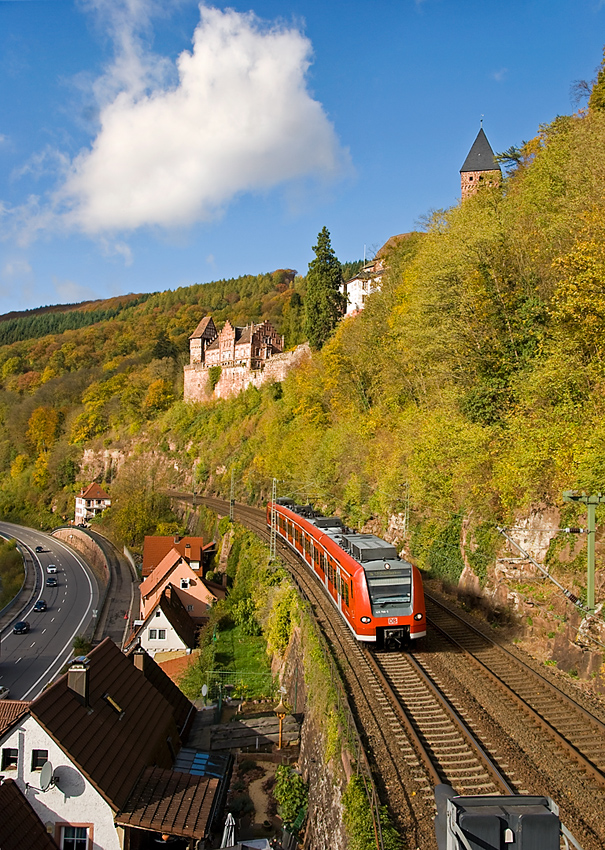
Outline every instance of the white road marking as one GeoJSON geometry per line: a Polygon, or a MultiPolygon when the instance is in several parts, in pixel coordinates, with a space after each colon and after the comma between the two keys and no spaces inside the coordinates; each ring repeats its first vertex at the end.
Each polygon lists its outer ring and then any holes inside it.
{"type": "Polygon", "coordinates": [[[43,635],[46,631],[46,627],[45,629],[43,629],[42,633],[43,635]]]}
{"type": "Polygon", "coordinates": [[[19,663],[21,661],[21,657],[15,661],[15,664],[19,663]]]}

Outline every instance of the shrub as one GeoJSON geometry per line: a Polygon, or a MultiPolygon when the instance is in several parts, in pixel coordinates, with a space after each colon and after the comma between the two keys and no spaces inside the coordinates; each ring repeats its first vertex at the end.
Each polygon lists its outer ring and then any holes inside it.
{"type": "Polygon", "coordinates": [[[212,393],[220,379],[222,372],[221,366],[219,365],[208,367],[208,373],[209,385],[212,393]]]}
{"type": "MultiPolygon", "coordinates": [[[[343,795],[344,820],[349,838],[349,850],[367,850],[376,846],[374,823],[370,804],[366,794],[362,779],[358,776],[354,776],[350,781],[343,795]]],[[[402,844],[402,839],[390,821],[386,808],[382,807],[380,813],[380,823],[384,850],[401,850],[402,844]]]]}
{"type": "Polygon", "coordinates": [[[300,811],[307,806],[308,798],[308,792],[307,785],[299,774],[295,772],[290,765],[279,765],[276,770],[276,781],[273,794],[279,805],[280,816],[286,825],[292,825],[300,811]]]}

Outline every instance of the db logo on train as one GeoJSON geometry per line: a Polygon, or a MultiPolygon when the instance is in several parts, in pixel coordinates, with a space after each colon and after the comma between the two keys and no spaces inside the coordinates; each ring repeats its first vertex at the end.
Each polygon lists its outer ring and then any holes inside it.
{"type": "Polygon", "coordinates": [[[397,625],[398,621],[398,618],[388,618],[388,625],[397,625]]]}

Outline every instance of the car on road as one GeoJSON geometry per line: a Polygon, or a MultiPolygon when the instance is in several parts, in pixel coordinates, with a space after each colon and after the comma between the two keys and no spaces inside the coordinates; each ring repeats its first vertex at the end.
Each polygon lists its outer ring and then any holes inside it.
{"type": "Polygon", "coordinates": [[[47,611],[47,603],[45,600],[41,599],[35,603],[33,610],[35,612],[42,612],[47,611]]]}
{"type": "Polygon", "coordinates": [[[8,698],[10,691],[8,687],[1,686],[3,687],[0,687],[0,700],[4,699],[8,699],[8,698]]]}
{"type": "Polygon", "coordinates": [[[30,630],[30,626],[29,622],[25,621],[20,621],[15,624],[13,629],[13,633],[19,635],[28,633],[30,630]]]}
{"type": "Polygon", "coordinates": [[[36,553],[40,553],[44,552],[44,548],[41,546],[39,545],[35,547],[35,551],[36,553]]]}
{"type": "Polygon", "coordinates": [[[56,587],[58,586],[58,582],[56,577],[54,576],[49,576],[46,581],[46,586],[49,587],[56,587]]]}
{"type": "Polygon", "coordinates": [[[48,574],[53,574],[57,573],[57,568],[55,564],[49,564],[46,569],[48,574]]]}

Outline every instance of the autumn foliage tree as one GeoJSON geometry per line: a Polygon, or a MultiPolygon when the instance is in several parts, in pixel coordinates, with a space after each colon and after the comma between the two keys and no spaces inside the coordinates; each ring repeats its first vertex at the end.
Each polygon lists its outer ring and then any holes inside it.
{"type": "Polygon", "coordinates": [[[28,420],[27,439],[33,447],[37,454],[49,449],[55,441],[57,435],[59,423],[59,414],[57,410],[51,407],[42,406],[35,409],[28,420]]]}

